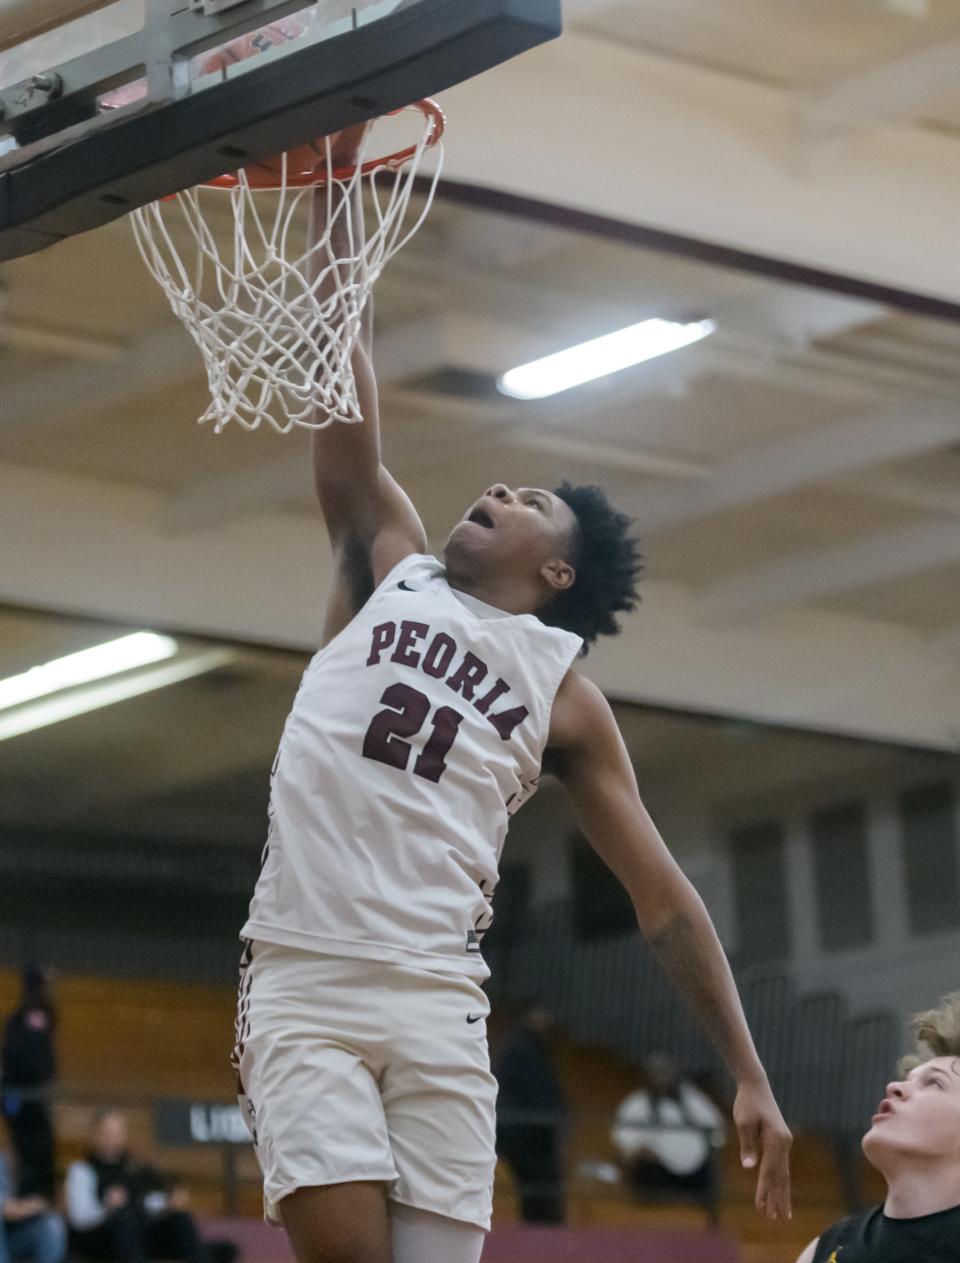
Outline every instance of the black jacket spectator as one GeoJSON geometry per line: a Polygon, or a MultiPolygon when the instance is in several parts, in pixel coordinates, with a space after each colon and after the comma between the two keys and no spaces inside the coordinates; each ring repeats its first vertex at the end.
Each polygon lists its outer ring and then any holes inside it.
{"type": "Polygon", "coordinates": [[[24,970],[21,1003],[6,1021],[0,1053],[0,1106],[7,1123],[18,1171],[17,1192],[20,1197],[39,1197],[52,1200],[55,1192],[54,1138],[51,1119],[50,1097],[56,1076],[55,1038],[57,1018],[46,975],[40,970],[32,967],[24,970]]]}
{"type": "Polygon", "coordinates": [[[562,1223],[565,1217],[563,1178],[563,1149],[567,1118],[567,1105],[553,1062],[548,1040],[553,1024],[552,1016],[541,1006],[534,1006],[525,1013],[520,1026],[509,1035],[494,1062],[493,1070],[498,1082],[497,1123],[497,1152],[512,1169],[517,1181],[523,1221],[534,1223],[562,1223]]]}

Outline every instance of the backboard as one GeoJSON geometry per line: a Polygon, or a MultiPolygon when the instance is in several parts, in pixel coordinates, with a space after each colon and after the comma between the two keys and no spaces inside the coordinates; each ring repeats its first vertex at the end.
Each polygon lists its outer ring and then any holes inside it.
{"type": "Polygon", "coordinates": [[[442,91],[561,33],[560,0],[324,0],[305,7],[304,0],[41,0],[0,0],[0,260],[18,257],[98,226],[155,200],[367,118],[376,117],[442,91]],[[211,71],[211,53],[239,37],[284,22],[290,38],[264,42],[257,55],[237,62],[222,57],[211,71]]]}

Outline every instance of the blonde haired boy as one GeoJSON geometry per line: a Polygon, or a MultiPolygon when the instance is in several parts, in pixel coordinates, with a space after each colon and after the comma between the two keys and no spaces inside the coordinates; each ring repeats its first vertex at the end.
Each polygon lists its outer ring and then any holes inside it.
{"type": "Polygon", "coordinates": [[[890,1083],[861,1145],[866,1157],[885,1178],[888,1192],[884,1204],[833,1225],[803,1251],[796,1263],[960,1263],[960,993],[945,996],[939,1007],[916,1016],[912,1024],[918,1052],[900,1062],[900,1079],[890,1083]]]}

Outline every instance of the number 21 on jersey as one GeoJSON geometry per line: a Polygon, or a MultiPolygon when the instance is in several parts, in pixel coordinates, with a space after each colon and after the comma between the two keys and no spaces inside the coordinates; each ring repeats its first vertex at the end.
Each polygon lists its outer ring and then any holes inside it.
{"type": "MultiPolygon", "coordinates": [[[[407,739],[423,730],[431,709],[430,698],[406,684],[394,683],[385,690],[380,700],[386,708],[373,718],[365,735],[362,752],[363,756],[402,770],[407,770],[413,747],[407,739]]],[[[435,711],[431,719],[432,733],[413,765],[413,773],[435,783],[439,782],[447,766],[445,760],[456,738],[459,727],[464,717],[459,711],[443,705],[435,711]]]]}

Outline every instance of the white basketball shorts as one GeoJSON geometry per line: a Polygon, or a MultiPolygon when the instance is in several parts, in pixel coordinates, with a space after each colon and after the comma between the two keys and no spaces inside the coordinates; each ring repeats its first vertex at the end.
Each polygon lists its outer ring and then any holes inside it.
{"type": "Polygon", "coordinates": [[[496,1082],[490,1069],[485,1027],[490,1003],[478,984],[469,978],[356,958],[334,957],[255,941],[247,946],[242,960],[235,1058],[241,1102],[263,1174],[266,1217],[278,1221],[277,1203],[298,1188],[354,1181],[384,1181],[392,1201],[490,1229],[495,1153],[496,1082]]]}

